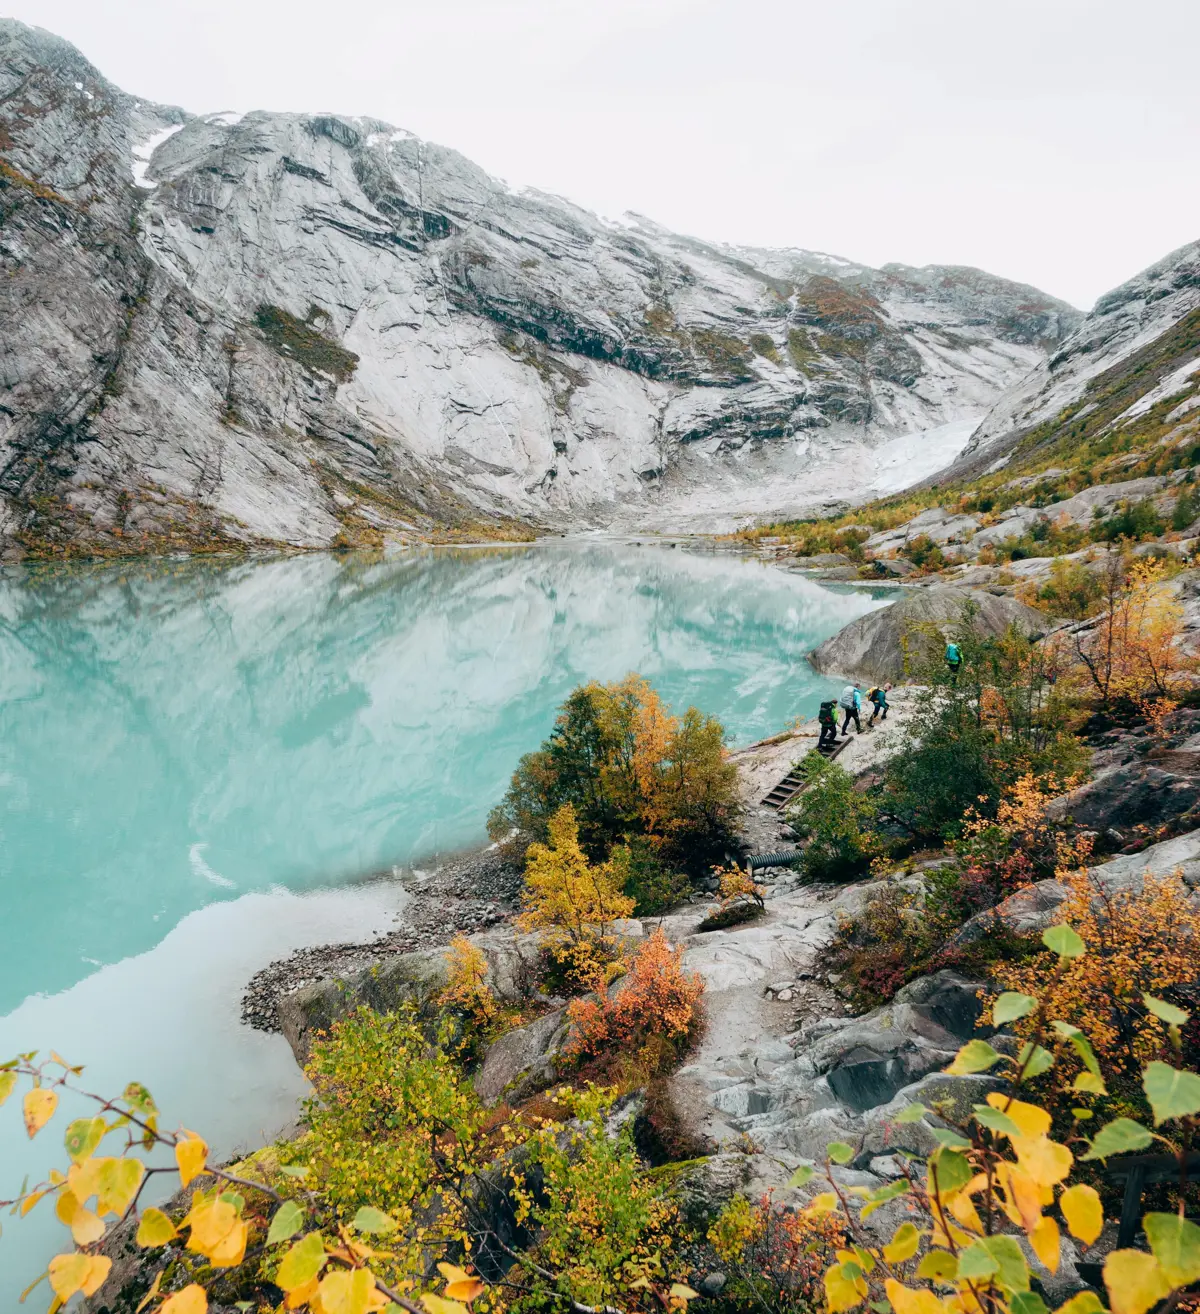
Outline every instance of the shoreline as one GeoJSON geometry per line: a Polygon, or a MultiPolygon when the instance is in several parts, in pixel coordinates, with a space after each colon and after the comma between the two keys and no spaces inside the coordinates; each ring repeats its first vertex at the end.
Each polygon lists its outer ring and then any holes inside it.
{"type": "Polygon", "coordinates": [[[240,1021],[255,1030],[279,1034],[278,1003],[280,998],[318,980],[343,977],[371,965],[382,957],[446,945],[455,934],[471,934],[511,920],[517,910],[523,874],[491,845],[452,854],[431,870],[415,864],[388,876],[365,877],[350,884],[361,884],[377,879],[394,881],[414,897],[406,907],[404,924],[380,933],[374,940],[356,943],[321,943],[299,948],[286,957],[269,962],[253,974],[242,990],[240,1021]]]}

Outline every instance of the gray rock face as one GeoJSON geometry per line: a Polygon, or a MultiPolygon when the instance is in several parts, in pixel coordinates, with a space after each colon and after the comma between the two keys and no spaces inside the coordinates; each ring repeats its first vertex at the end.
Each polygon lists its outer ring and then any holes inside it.
{"type": "Polygon", "coordinates": [[[555,1079],[554,1061],[567,1037],[569,1030],[564,1009],[557,1009],[530,1023],[506,1033],[489,1048],[479,1071],[474,1078],[474,1086],[481,1100],[489,1106],[503,1098],[515,1104],[551,1084],[555,1079]]]}
{"type": "Polygon", "coordinates": [[[968,269],[870,269],[812,253],[731,250],[679,237],[639,217],[611,225],[553,196],[509,190],[456,153],[371,120],[324,115],[189,116],[121,93],[64,42],[10,20],[0,23],[0,70],[6,169],[0,179],[3,338],[0,425],[0,542],[40,551],[271,541],[305,546],[411,535],[442,523],[475,533],[507,516],[542,525],[688,521],[708,528],[759,511],[783,511],[870,489],[874,445],[979,416],[1074,328],[1078,312],[1032,289],[968,269]]]}
{"type": "Polygon", "coordinates": [[[1177,250],[1100,299],[1075,333],[1000,401],[974,433],[962,455],[946,473],[947,478],[969,477],[989,468],[1000,469],[1022,437],[1068,410],[1076,418],[1082,418],[1106,386],[1129,376],[1128,396],[1115,398],[1110,423],[1117,428],[1162,403],[1169,419],[1176,405],[1181,414],[1196,405],[1195,348],[1195,312],[1200,309],[1200,244],[1197,240],[1177,250]]]}
{"type": "Polygon", "coordinates": [[[860,1113],[888,1102],[904,1087],[951,1062],[961,1043],[973,1034],[981,1009],[977,994],[983,983],[971,982],[950,971],[942,971],[904,987],[887,1007],[838,1027],[808,1050],[817,1072],[823,1074],[833,1094],[852,1110],[860,1113]]]}
{"type": "MultiPolygon", "coordinates": [[[[1200,752],[1164,752],[1155,758],[1114,767],[1054,802],[1053,816],[1071,819],[1078,826],[1106,834],[1113,833],[1117,839],[1128,842],[1140,835],[1150,834],[1171,823],[1181,827],[1195,823],[1195,815],[1200,803],[1200,752]]],[[[1121,847],[1119,842],[1108,846],[1110,850],[1121,847]]]]}
{"type": "MultiPolygon", "coordinates": [[[[301,1067],[306,1062],[312,1038],[358,1008],[365,1007],[381,1012],[391,1012],[408,1003],[422,1010],[434,1004],[437,995],[443,991],[448,981],[446,949],[436,948],[388,956],[343,979],[322,979],[281,998],[278,1007],[280,1028],[301,1067]]],[[[488,961],[486,982],[500,1000],[516,1003],[531,994],[538,951],[538,935],[516,935],[510,930],[499,929],[470,936],[472,943],[482,950],[488,961]]]]}
{"type": "Polygon", "coordinates": [[[985,545],[996,545],[1007,539],[1018,538],[1032,529],[1039,522],[1058,525],[1090,525],[1097,514],[1107,514],[1122,501],[1137,501],[1160,492],[1169,483],[1165,477],[1148,477],[1090,487],[1071,497],[1041,508],[1027,507],[1011,508],[996,524],[980,529],[971,539],[970,552],[973,556],[985,545]]]}
{"type": "MultiPolygon", "coordinates": [[[[1147,874],[1178,879],[1191,894],[1193,902],[1200,900],[1200,829],[1150,846],[1135,854],[1125,854],[1088,870],[1100,891],[1110,894],[1123,892],[1140,893],[1147,874]]],[[[991,910],[978,914],[966,923],[954,938],[956,943],[966,943],[983,936],[997,920],[1014,932],[1024,935],[1038,934],[1059,919],[1061,906],[1070,896],[1070,890],[1060,880],[1048,879],[1020,889],[991,910]]]]}
{"type": "Polygon", "coordinates": [[[278,1010],[281,1030],[301,1067],[306,1061],[313,1038],[360,1007],[367,1007],[379,1012],[391,1012],[408,1003],[423,1007],[446,986],[447,979],[445,950],[433,949],[395,956],[342,980],[326,979],[312,983],[281,999],[278,1010]]]}
{"type": "Polygon", "coordinates": [[[906,594],[898,602],[853,621],[808,656],[817,671],[877,682],[905,680],[909,676],[905,669],[905,649],[906,635],[910,662],[922,645],[922,627],[939,628],[957,622],[967,601],[978,606],[976,624],[984,634],[999,635],[1014,623],[1031,635],[1044,633],[1050,625],[1047,616],[1011,598],[950,587],[934,587],[906,594]]]}

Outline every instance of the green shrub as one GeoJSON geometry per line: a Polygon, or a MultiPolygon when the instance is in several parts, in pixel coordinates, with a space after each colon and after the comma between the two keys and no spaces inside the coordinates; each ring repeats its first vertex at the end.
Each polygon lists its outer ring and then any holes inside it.
{"type": "Polygon", "coordinates": [[[1037,592],[1035,600],[1053,615],[1074,619],[1084,619],[1099,609],[1104,590],[1100,576],[1079,562],[1056,559],[1052,564],[1050,577],[1037,592]]]}
{"type": "Polygon", "coordinates": [[[349,1221],[360,1207],[373,1206],[389,1213],[417,1246],[428,1232],[441,1236],[461,1225],[460,1213],[443,1194],[446,1181],[476,1171],[488,1162],[483,1130],[486,1115],[463,1071],[448,1051],[450,1034],[441,1037],[447,1044],[431,1044],[411,1007],[386,1015],[362,1007],[315,1040],[306,1071],[315,1091],[304,1107],[303,1120],[308,1133],[288,1147],[290,1159],[308,1169],[308,1183],[320,1190],[338,1216],[349,1221]],[[429,1134],[432,1126],[443,1130],[441,1145],[429,1134]]]}
{"type": "Polygon", "coordinates": [[[692,886],[686,876],[670,869],[664,864],[656,847],[643,836],[632,836],[613,848],[610,859],[614,877],[624,894],[635,901],[634,916],[639,918],[656,916],[668,911],[686,898],[692,886]]]}
{"type": "Polygon", "coordinates": [[[697,928],[698,932],[706,932],[722,930],[757,919],[763,915],[765,909],[752,903],[738,903],[720,907],[702,919],[697,928]]]}
{"type": "Polygon", "coordinates": [[[907,541],[899,551],[900,555],[913,562],[918,568],[932,571],[941,569],[947,564],[945,556],[940,546],[927,535],[917,535],[907,541]]]}
{"type": "Polygon", "coordinates": [[[1108,516],[1097,519],[1092,526],[1091,535],[1093,540],[1111,542],[1121,538],[1126,538],[1135,541],[1156,537],[1164,532],[1165,526],[1152,500],[1147,498],[1136,502],[1123,502],[1108,516]]]}
{"type": "Polygon", "coordinates": [[[1200,504],[1191,485],[1185,484],[1182,488],[1177,498],[1172,512],[1171,525],[1172,529],[1179,531],[1186,530],[1200,515],[1200,504]]]}
{"type": "Polygon", "coordinates": [[[898,750],[885,764],[879,811],[886,820],[899,826],[914,840],[941,840],[957,836],[970,809],[992,816],[1003,787],[1031,769],[1037,777],[1052,772],[1061,778],[1083,769],[1087,752],[1064,728],[1066,709],[1059,683],[1058,656],[1053,648],[1032,642],[1014,627],[1000,637],[983,636],[976,624],[977,607],[968,602],[956,625],[917,627],[909,637],[909,651],[915,654],[916,677],[921,687],[898,750]],[[947,671],[942,655],[947,637],[957,643],[964,660],[956,676],[947,671]]]}
{"type": "Polygon", "coordinates": [[[511,1310],[559,1309],[564,1299],[604,1307],[616,1302],[626,1308],[639,1303],[635,1288],[666,1276],[664,1260],[678,1217],[656,1178],[642,1169],[634,1145],[632,1120],[626,1120],[615,1135],[609,1133],[604,1117],[613,1093],[591,1087],[581,1094],[560,1092],[576,1115],[566,1136],[558,1125],[536,1133],[527,1144],[527,1164],[540,1170],[541,1184],[536,1194],[516,1182],[517,1222],[536,1229],[537,1241],[531,1255],[543,1272],[525,1272],[534,1290],[508,1304],[511,1310]],[[544,1274],[547,1269],[559,1275],[552,1283],[544,1274]]]}
{"type": "Polygon", "coordinates": [[[789,822],[807,842],[803,859],[803,875],[813,881],[850,881],[863,873],[879,850],[878,840],[871,828],[878,808],[871,797],[855,789],[853,778],[837,763],[813,752],[801,763],[806,786],[786,815],[789,822]]]}

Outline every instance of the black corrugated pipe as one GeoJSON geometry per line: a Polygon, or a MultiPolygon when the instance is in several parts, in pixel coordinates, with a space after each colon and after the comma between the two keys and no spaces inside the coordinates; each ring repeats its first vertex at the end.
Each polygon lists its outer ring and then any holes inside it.
{"type": "Polygon", "coordinates": [[[792,866],[802,855],[802,850],[790,850],[792,851],[750,855],[747,862],[751,870],[774,866],[792,866]]]}

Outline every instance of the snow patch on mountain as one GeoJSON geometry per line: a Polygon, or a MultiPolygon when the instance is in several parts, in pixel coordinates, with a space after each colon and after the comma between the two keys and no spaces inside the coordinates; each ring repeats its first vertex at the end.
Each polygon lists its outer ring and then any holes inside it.
{"type": "Polygon", "coordinates": [[[154,133],[144,141],[132,147],[132,174],[134,186],[152,191],[156,184],[148,179],[147,175],[155,150],[185,125],[173,124],[154,133]]]}
{"type": "Polygon", "coordinates": [[[875,454],[876,477],[871,485],[871,493],[881,495],[900,491],[932,476],[953,462],[966,446],[983,416],[977,415],[926,431],[902,436],[880,445],[875,454]]]}

